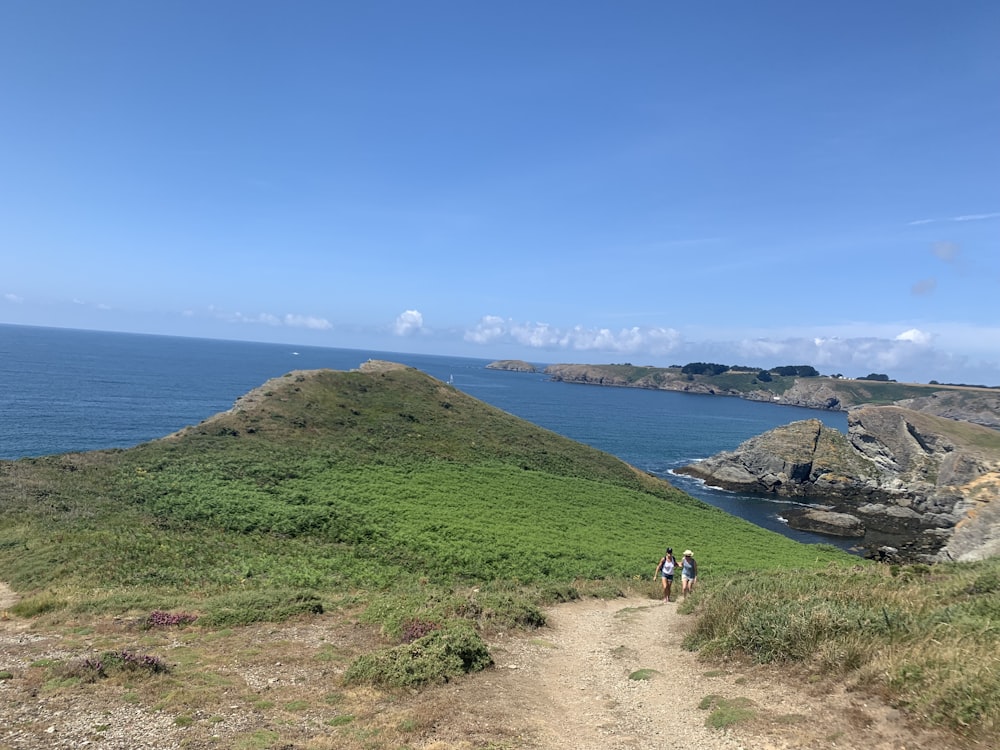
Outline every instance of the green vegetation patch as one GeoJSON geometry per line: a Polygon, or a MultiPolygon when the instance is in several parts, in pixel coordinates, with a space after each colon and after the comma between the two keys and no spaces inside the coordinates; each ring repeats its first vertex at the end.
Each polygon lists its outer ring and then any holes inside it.
{"type": "Polygon", "coordinates": [[[706,727],[717,729],[725,729],[735,724],[749,720],[755,716],[754,703],[749,699],[744,697],[728,698],[716,695],[708,695],[699,702],[699,709],[711,711],[705,722],[706,727]]]}
{"type": "Polygon", "coordinates": [[[421,685],[432,682],[443,681],[462,674],[480,671],[492,665],[493,661],[485,644],[472,627],[465,623],[448,623],[448,625],[412,642],[362,655],[345,672],[345,681],[349,683],[361,682],[395,688],[421,685]]]}
{"type": "Polygon", "coordinates": [[[280,590],[262,590],[240,591],[220,595],[206,602],[206,613],[199,619],[202,625],[218,627],[244,625],[257,622],[270,621],[282,621],[299,614],[322,614],[324,610],[320,599],[311,592],[297,592],[280,590]]]}
{"type": "Polygon", "coordinates": [[[650,668],[642,668],[629,674],[628,679],[636,681],[646,681],[651,680],[661,674],[658,670],[650,668]]]}
{"type": "Polygon", "coordinates": [[[935,724],[972,737],[988,734],[1000,721],[1000,591],[997,586],[1000,558],[973,563],[895,568],[860,566],[848,575],[842,568],[819,572],[802,570],[743,575],[701,592],[698,621],[684,644],[707,655],[748,657],[758,662],[799,663],[830,677],[853,674],[858,681],[883,691],[892,701],[935,724]]]}

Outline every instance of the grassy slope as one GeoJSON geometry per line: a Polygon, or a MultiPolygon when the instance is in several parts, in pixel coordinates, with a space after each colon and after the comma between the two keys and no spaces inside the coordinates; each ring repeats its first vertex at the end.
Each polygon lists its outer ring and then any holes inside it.
{"type": "Polygon", "coordinates": [[[852,571],[850,575],[801,570],[792,575],[757,573],[736,577],[704,594],[700,604],[700,617],[688,645],[718,656],[743,655],[760,662],[800,664],[817,676],[829,676],[880,694],[918,720],[947,728],[993,747],[1000,727],[1000,557],[969,564],[914,565],[901,567],[869,566],[852,571]]]}
{"type": "Polygon", "coordinates": [[[832,549],[803,546],[708,507],[609,455],[555,435],[480,402],[412,369],[375,374],[323,372],[295,373],[267,384],[245,408],[221,414],[177,435],[128,450],[48,457],[3,464],[0,478],[6,521],[0,536],[0,573],[21,590],[55,589],[71,599],[81,591],[122,593],[126,589],[215,592],[234,586],[297,586],[329,591],[390,586],[400,575],[413,574],[434,582],[565,582],[580,578],[647,576],[665,545],[696,548],[706,572],[716,573],[773,565],[815,566],[845,557],[832,549]]]}

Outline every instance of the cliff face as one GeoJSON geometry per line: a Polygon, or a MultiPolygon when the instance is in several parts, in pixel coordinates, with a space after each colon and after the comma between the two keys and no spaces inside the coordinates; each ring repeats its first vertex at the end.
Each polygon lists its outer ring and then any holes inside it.
{"type": "Polygon", "coordinates": [[[722,453],[678,471],[724,488],[744,492],[773,494],[824,507],[789,511],[789,524],[820,532],[856,536],[860,528],[874,544],[889,543],[901,549],[902,556],[922,560],[973,559],[1000,554],[1000,433],[980,426],[942,418],[894,406],[857,408],[848,413],[849,432],[846,436],[814,419],[789,424],[744,442],[735,451],[722,453]]]}
{"type": "Polygon", "coordinates": [[[941,390],[928,395],[899,401],[897,405],[930,414],[956,420],[970,422],[1000,430],[1000,395],[989,389],[963,389],[961,390],[941,390]]]}

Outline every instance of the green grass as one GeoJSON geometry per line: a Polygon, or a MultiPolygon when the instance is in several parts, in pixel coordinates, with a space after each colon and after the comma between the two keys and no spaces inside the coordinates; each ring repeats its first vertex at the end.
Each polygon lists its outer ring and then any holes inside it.
{"type": "Polygon", "coordinates": [[[710,695],[702,699],[699,704],[699,709],[711,711],[705,722],[707,727],[717,729],[725,729],[733,725],[753,718],[755,714],[752,701],[746,698],[727,698],[714,695],[710,695]]]}
{"type": "Polygon", "coordinates": [[[651,680],[661,674],[661,672],[655,669],[649,668],[642,668],[629,674],[628,679],[635,681],[646,681],[651,680]]]}
{"type": "Polygon", "coordinates": [[[700,592],[698,624],[685,643],[706,655],[727,658],[738,655],[760,662],[802,664],[819,674],[841,679],[848,677],[934,724],[975,736],[994,732],[1000,720],[1000,558],[976,563],[896,568],[860,567],[850,575],[842,569],[745,574],[700,592]]]}

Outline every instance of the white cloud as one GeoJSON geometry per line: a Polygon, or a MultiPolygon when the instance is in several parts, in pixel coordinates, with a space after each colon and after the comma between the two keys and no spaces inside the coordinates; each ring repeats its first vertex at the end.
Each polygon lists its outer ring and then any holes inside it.
{"type": "Polygon", "coordinates": [[[922,219],[911,221],[907,224],[913,226],[935,223],[979,221],[1000,218],[1000,212],[989,212],[987,213],[958,215],[953,217],[939,218],[922,219]]]}
{"type": "Polygon", "coordinates": [[[262,324],[276,327],[281,325],[281,319],[273,314],[267,313],[260,313],[254,316],[249,316],[237,311],[231,314],[221,314],[220,317],[229,320],[240,323],[257,324],[262,324]]]}
{"type": "Polygon", "coordinates": [[[754,339],[741,341],[736,345],[740,364],[770,367],[782,365],[809,364],[825,374],[841,373],[850,377],[862,376],[875,372],[887,374],[895,380],[917,380],[931,378],[946,379],[951,363],[947,355],[931,347],[935,335],[912,327],[891,338],[874,336],[843,338],[837,337],[789,338],[781,340],[754,339]]]}
{"type": "Polygon", "coordinates": [[[20,304],[24,302],[23,298],[15,294],[11,293],[5,293],[3,297],[5,301],[15,304],[20,304]]]}
{"type": "Polygon", "coordinates": [[[951,220],[958,222],[973,221],[986,220],[1000,218],[1000,212],[990,212],[992,213],[976,214],[972,214],[953,217],[951,220]]]}
{"type": "Polygon", "coordinates": [[[423,330],[423,316],[419,311],[413,310],[406,310],[397,317],[393,329],[395,334],[399,336],[407,336],[419,333],[423,330]]]}
{"type": "Polygon", "coordinates": [[[229,313],[210,306],[210,312],[216,317],[225,321],[243,324],[264,325],[274,327],[305,328],[313,330],[327,330],[333,327],[328,320],[316,317],[289,313],[282,316],[264,312],[253,315],[248,315],[238,312],[229,313]]]}
{"type": "Polygon", "coordinates": [[[926,345],[931,343],[932,338],[931,334],[921,331],[918,329],[910,329],[899,334],[895,339],[895,341],[908,341],[918,345],[926,345]]]}
{"type": "Polygon", "coordinates": [[[497,316],[484,316],[479,322],[474,329],[468,330],[464,333],[464,340],[472,343],[485,344],[503,338],[506,332],[506,320],[497,316]]]}
{"type": "Polygon", "coordinates": [[[490,315],[482,318],[474,328],[467,331],[464,336],[466,341],[479,344],[496,343],[510,343],[537,349],[571,351],[588,351],[614,353],[635,353],[664,354],[676,348],[680,342],[680,334],[673,329],[632,327],[615,331],[607,328],[589,328],[580,326],[564,329],[543,322],[529,323],[520,323],[490,315]]]}
{"type": "Polygon", "coordinates": [[[283,319],[284,325],[290,327],[305,328],[313,330],[329,330],[334,326],[326,319],[309,316],[290,314],[286,314],[283,319]]]}

